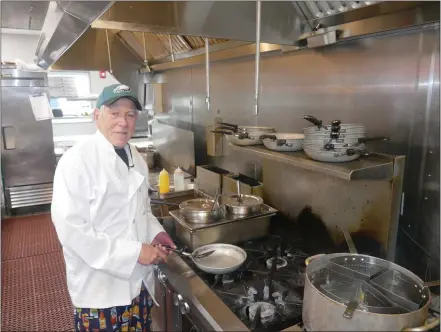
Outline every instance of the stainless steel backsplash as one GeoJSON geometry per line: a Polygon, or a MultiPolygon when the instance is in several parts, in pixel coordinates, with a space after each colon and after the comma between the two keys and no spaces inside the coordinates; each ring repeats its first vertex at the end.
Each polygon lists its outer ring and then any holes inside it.
{"type": "MultiPolygon", "coordinates": [[[[220,167],[263,180],[268,200],[280,210],[293,217],[298,213],[299,206],[306,203],[319,206],[324,205],[316,200],[326,200],[326,194],[313,196],[314,189],[309,190],[310,195],[302,202],[302,197],[295,194],[296,185],[300,182],[313,188],[320,188],[321,184],[304,172],[300,174],[279,166],[270,166],[283,181],[274,181],[277,188],[265,182],[262,161],[257,158],[231,151],[224,157],[208,157],[206,153],[204,128],[213,123],[215,117],[220,117],[223,121],[246,125],[257,125],[273,126],[280,132],[301,132],[308,124],[301,117],[308,113],[328,122],[339,118],[344,123],[365,123],[369,136],[385,135],[392,137],[390,142],[369,144],[370,151],[407,155],[404,184],[404,204],[400,224],[401,228],[419,242],[430,255],[439,261],[439,61],[439,24],[428,27],[379,35],[340,43],[323,48],[282,54],[268,54],[261,58],[261,82],[260,113],[256,118],[253,114],[254,58],[244,58],[211,63],[211,113],[207,112],[205,102],[205,67],[199,66],[170,70],[156,75],[156,81],[165,83],[165,101],[167,113],[163,115],[162,123],[179,128],[179,133],[170,132],[170,128],[155,137],[163,142],[158,148],[160,156],[175,166],[183,166],[192,172],[196,166],[210,162],[220,167]]],[[[402,231],[398,233],[399,241],[405,250],[415,251],[402,231]]]]}

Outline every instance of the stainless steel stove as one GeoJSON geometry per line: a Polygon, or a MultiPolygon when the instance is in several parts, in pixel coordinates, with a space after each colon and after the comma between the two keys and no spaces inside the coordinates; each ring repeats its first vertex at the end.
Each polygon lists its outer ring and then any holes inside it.
{"type": "Polygon", "coordinates": [[[290,245],[284,243],[280,237],[274,236],[269,236],[263,240],[246,242],[239,246],[247,252],[247,260],[239,270],[227,275],[213,275],[199,271],[190,259],[186,260],[187,264],[194,269],[197,274],[237,316],[251,330],[265,330],[270,331],[281,330],[301,322],[302,303],[304,280],[303,274],[305,269],[304,260],[309,256],[299,248],[294,248],[290,245]],[[255,314],[260,311],[260,315],[255,314]]]}
{"type": "Polygon", "coordinates": [[[161,327],[170,330],[174,325],[178,329],[185,330],[184,324],[190,322],[188,329],[199,330],[217,330],[280,331],[297,324],[301,322],[301,318],[305,268],[304,261],[310,254],[305,253],[301,240],[285,241],[280,236],[270,235],[262,239],[243,243],[238,245],[247,252],[247,260],[239,270],[227,275],[217,275],[209,274],[199,270],[189,258],[179,259],[181,268],[185,265],[187,271],[173,274],[174,267],[164,265],[160,267],[160,278],[167,279],[162,285],[173,295],[173,302],[183,315],[178,320],[178,324],[172,321],[161,327]],[[201,302],[208,302],[207,298],[211,298],[209,307],[202,307],[201,302]],[[189,282],[183,282],[187,277],[189,282]]]}

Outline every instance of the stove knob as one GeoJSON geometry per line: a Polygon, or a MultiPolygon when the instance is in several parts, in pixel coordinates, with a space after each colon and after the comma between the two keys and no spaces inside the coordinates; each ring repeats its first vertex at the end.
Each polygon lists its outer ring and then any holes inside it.
{"type": "Polygon", "coordinates": [[[190,308],[187,302],[182,302],[180,306],[180,308],[181,314],[185,315],[190,313],[190,308]]]}
{"type": "Polygon", "coordinates": [[[167,282],[167,278],[165,274],[162,271],[158,270],[158,279],[161,283],[165,283],[167,282]]]}
{"type": "Polygon", "coordinates": [[[176,292],[173,296],[174,304],[176,306],[180,306],[184,300],[182,296],[183,295],[181,295],[177,293],[176,292]]]}

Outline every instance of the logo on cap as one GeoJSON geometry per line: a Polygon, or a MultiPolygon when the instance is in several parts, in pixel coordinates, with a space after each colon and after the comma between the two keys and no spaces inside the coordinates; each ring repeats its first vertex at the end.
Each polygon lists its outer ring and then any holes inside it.
{"type": "Polygon", "coordinates": [[[131,91],[130,87],[129,87],[125,85],[120,85],[116,87],[113,91],[113,93],[116,93],[127,92],[131,91]]]}

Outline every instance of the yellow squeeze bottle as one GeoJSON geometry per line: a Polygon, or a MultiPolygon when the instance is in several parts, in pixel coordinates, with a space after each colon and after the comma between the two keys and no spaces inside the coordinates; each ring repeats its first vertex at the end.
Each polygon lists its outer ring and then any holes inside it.
{"type": "Polygon", "coordinates": [[[169,178],[169,174],[164,168],[159,174],[159,193],[162,194],[169,193],[170,189],[169,178]]]}

